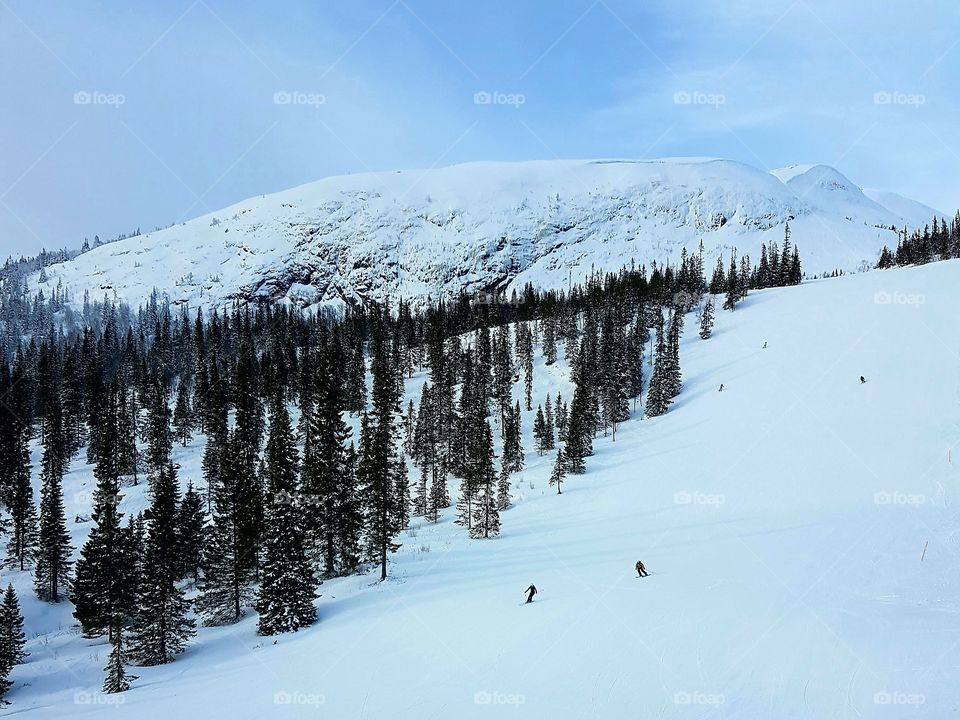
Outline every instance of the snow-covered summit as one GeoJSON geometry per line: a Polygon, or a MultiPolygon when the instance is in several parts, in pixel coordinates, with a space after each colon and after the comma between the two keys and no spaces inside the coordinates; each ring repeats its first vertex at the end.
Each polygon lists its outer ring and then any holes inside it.
{"type": "Polygon", "coordinates": [[[252,198],[176,226],[99,247],[71,261],[45,269],[49,284],[62,281],[78,299],[86,289],[95,297],[115,296],[137,306],[156,288],[178,304],[214,307],[234,300],[284,299],[303,305],[370,299],[422,298],[492,287],[507,289],[531,282],[539,286],[561,286],[592,271],[676,258],[684,246],[693,252],[702,241],[709,259],[734,247],[757,258],[761,242],[779,241],[789,221],[808,273],[855,268],[874,260],[880,246],[897,242],[890,226],[918,227],[931,220],[935,210],[891,194],[868,196],[836,170],[823,166],[796,166],[770,173],[739,162],[708,158],[671,158],[658,160],[563,160],[514,163],[477,162],[436,169],[371,173],[331,177],[273,194],[252,198]]]}

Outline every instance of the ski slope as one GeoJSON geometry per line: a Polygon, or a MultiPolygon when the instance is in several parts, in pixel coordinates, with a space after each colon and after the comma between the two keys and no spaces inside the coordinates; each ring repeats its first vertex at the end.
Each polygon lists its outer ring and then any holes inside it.
{"type": "Polygon", "coordinates": [[[782,242],[788,221],[808,275],[873,266],[883,245],[897,246],[896,228],[922,228],[937,211],[891,193],[869,196],[837,170],[823,165],[790,167],[769,172],[735,161],[706,158],[673,158],[657,160],[561,160],[511,163],[479,162],[426,170],[412,170],[331,177],[274,194],[257,197],[171,227],[97,247],[69,261],[45,268],[46,283],[33,276],[30,289],[49,291],[62,282],[79,307],[86,291],[92,299],[119,298],[135,308],[146,303],[154,290],[176,306],[216,308],[234,301],[285,300],[300,306],[333,305],[361,300],[396,301],[399,296],[415,302],[482,289],[521,290],[527,282],[542,288],[564,287],[598,269],[615,271],[634,262],[677,261],[684,247],[694,253],[703,241],[709,271],[721,253],[728,259],[733,248],[758,260],[762,243],[782,242]]]}
{"type": "MultiPolygon", "coordinates": [[[[29,718],[264,718],[516,718],[946,718],[960,707],[960,540],[956,501],[960,400],[960,261],[871,273],[752,293],[733,313],[719,311],[713,338],[702,341],[690,314],[680,349],[685,388],[666,416],[623,424],[615,440],[598,438],[585,475],[569,478],[560,497],[546,484],[553,458],[532,452],[532,413],[523,413],[527,467],[514,483],[515,506],[502,514],[503,536],[491,541],[470,540],[447,511],[437,526],[414,520],[390,566],[391,580],[375,585],[373,575],[334,580],[320,587],[319,623],[299,633],[266,639],[256,636],[254,614],[232,628],[201,628],[189,650],[169,666],[131,669],[140,677],[123,696],[98,695],[108,648],[104,641],[80,638],[65,605],[52,607],[34,601],[27,574],[4,572],[18,587],[26,618],[30,662],[15,669],[8,713],[29,718]],[[521,604],[531,581],[541,590],[532,606],[521,604]],[[653,575],[638,580],[632,567],[639,557],[653,575]]],[[[89,510],[92,477],[78,459],[64,481],[69,516],[89,510]]],[[[538,356],[534,405],[548,392],[570,397],[565,364],[545,368],[538,356]]],[[[202,442],[175,451],[182,480],[198,479],[202,442]]],[[[122,511],[145,505],[141,487],[129,489],[122,511]]],[[[414,397],[425,378],[419,374],[406,384],[414,397]]],[[[89,525],[71,525],[76,546],[89,525]]]]}

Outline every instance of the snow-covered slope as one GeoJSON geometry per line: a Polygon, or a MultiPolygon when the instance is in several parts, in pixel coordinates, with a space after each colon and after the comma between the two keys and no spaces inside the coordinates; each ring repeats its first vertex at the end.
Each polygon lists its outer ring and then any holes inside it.
{"type": "Polygon", "coordinates": [[[177,226],[96,248],[68,263],[47,268],[48,283],[64,282],[79,300],[87,289],[94,298],[117,296],[137,306],[156,288],[178,304],[217,306],[236,298],[286,298],[302,305],[358,299],[424,298],[479,288],[518,287],[529,280],[539,286],[563,286],[596,268],[615,269],[631,262],[676,259],[683,245],[694,252],[702,239],[710,257],[735,246],[757,259],[761,242],[781,241],[784,223],[790,222],[808,275],[874,262],[882,244],[896,244],[896,235],[883,227],[922,226],[935,212],[916,203],[898,202],[886,208],[836,171],[822,166],[788,168],[771,174],[740,163],[720,159],[673,159],[648,161],[556,161],[513,163],[474,163],[433,170],[362,174],[329,178],[271,195],[254,198],[177,226]]]}
{"type": "MultiPolygon", "coordinates": [[[[960,260],[866,274],[753,293],[733,313],[719,312],[714,337],[700,341],[690,315],[681,350],[685,389],[662,418],[625,422],[615,440],[598,438],[586,475],[570,478],[560,497],[546,484],[553,458],[532,453],[531,412],[522,415],[528,466],[514,486],[515,506],[503,514],[503,537],[489,541],[469,540],[448,511],[437,526],[415,520],[391,566],[392,580],[379,585],[369,576],[330,581],[321,587],[318,624],[292,636],[258,638],[253,616],[234,627],[201,629],[195,643],[170,666],[138,669],[135,687],[121,696],[98,695],[107,646],[78,636],[66,605],[51,607],[33,601],[28,574],[11,573],[25,606],[30,662],[15,669],[10,710],[31,718],[103,718],[106,703],[123,703],[109,717],[154,720],[206,716],[245,720],[266,717],[389,718],[727,718],[735,719],[947,718],[960,706],[960,572],[960,522],[957,501],[960,260]],[[532,582],[541,590],[534,605],[522,606],[523,589],[532,582]],[[653,574],[640,581],[632,570],[639,557],[653,574]]],[[[77,461],[64,481],[69,515],[90,509],[90,470],[77,461]]],[[[565,363],[546,368],[537,358],[534,398],[569,390],[565,363]]],[[[182,482],[199,477],[201,442],[176,451],[182,482]]],[[[122,511],[144,506],[143,487],[128,491],[122,511]]],[[[414,397],[425,377],[418,375],[406,384],[414,397]]],[[[88,525],[71,526],[78,546],[88,525]]]]}

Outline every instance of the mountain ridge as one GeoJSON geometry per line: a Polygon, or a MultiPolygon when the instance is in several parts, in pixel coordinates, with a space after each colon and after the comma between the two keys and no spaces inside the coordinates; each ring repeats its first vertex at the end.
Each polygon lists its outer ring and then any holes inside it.
{"type": "MultiPolygon", "coordinates": [[[[519,290],[527,281],[539,287],[562,287],[594,270],[615,270],[625,265],[675,260],[683,247],[695,252],[702,240],[708,261],[735,248],[757,260],[761,243],[780,242],[788,221],[809,274],[861,268],[873,262],[881,245],[897,243],[892,227],[922,227],[937,211],[892,193],[865,194],[857,185],[828,165],[796,166],[769,172],[738,162],[716,158],[612,159],[466,163],[442,168],[333,176],[268,195],[251,198],[175,226],[101,246],[64,263],[45,268],[46,283],[63,283],[75,296],[116,297],[136,306],[147,301],[155,289],[176,305],[215,307],[235,301],[283,300],[302,306],[329,305],[404,297],[416,302],[478,289],[519,290]]],[[[30,281],[34,290],[43,287],[37,274],[30,281]]]]}

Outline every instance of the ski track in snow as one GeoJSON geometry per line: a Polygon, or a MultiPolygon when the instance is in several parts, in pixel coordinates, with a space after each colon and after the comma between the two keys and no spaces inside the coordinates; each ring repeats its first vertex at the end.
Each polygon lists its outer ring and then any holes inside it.
{"type": "MultiPolygon", "coordinates": [[[[699,340],[694,315],[688,316],[681,349],[684,390],[665,417],[623,423],[614,442],[599,435],[584,476],[570,476],[560,497],[547,485],[554,453],[538,458],[531,435],[533,413],[522,414],[527,466],[514,480],[515,506],[502,514],[503,536],[491,541],[470,540],[448,509],[436,526],[416,518],[390,563],[391,580],[375,585],[373,573],[324,582],[317,624],[296,634],[261,639],[253,613],[231,628],[201,628],[188,650],[169,666],[130,669],[139,678],[123,696],[100,696],[107,642],[80,637],[67,604],[48,605],[35,600],[29,573],[2,572],[18,588],[26,620],[28,663],[14,669],[8,714],[40,719],[109,717],[151,720],[204,715],[235,718],[548,718],[943,718],[955,712],[960,700],[956,676],[960,660],[960,535],[955,510],[956,469],[946,455],[957,443],[960,261],[878,272],[753,293],[732,312],[718,312],[713,338],[699,340]],[[917,294],[914,304],[878,303],[879,293],[917,294]],[[517,605],[530,581],[541,590],[532,606],[517,605]],[[632,578],[638,557],[654,572],[649,579],[632,578]]],[[[63,482],[73,546],[81,546],[90,523],[72,523],[75,514],[89,512],[94,480],[80,453],[63,482]]],[[[536,357],[534,407],[549,393],[571,396],[563,354],[549,369],[536,357]]],[[[202,437],[173,451],[181,483],[201,480],[202,437]]],[[[123,513],[145,508],[144,484],[125,490],[123,513]]],[[[416,403],[425,374],[417,373],[405,386],[416,403]]],[[[38,484],[39,448],[33,447],[34,482],[38,484]]]]}

